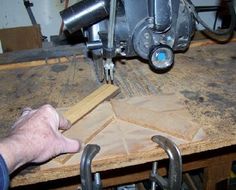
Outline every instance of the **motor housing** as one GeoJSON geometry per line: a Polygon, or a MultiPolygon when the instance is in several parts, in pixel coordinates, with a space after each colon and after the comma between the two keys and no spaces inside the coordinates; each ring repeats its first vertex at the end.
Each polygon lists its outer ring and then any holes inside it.
{"type": "MultiPolygon", "coordinates": [[[[138,56],[149,61],[151,68],[156,72],[170,69],[172,67],[174,60],[174,56],[173,52],[182,51],[186,50],[189,46],[195,27],[193,15],[187,7],[184,0],[117,0],[116,18],[115,23],[114,47],[113,57],[118,56],[122,56],[129,57],[138,56]],[[157,60],[152,60],[154,51],[159,52],[158,47],[161,51],[161,57],[157,56],[157,60]],[[153,64],[153,61],[156,63],[160,61],[158,64],[153,64]],[[167,52],[166,56],[163,52],[167,52]],[[171,61],[171,63],[167,63],[167,61],[171,61]],[[172,58],[169,57],[171,54],[172,58]]],[[[88,40],[87,41],[88,47],[93,54],[102,54],[105,59],[108,55],[106,50],[108,38],[109,5],[111,1],[107,0],[84,0],[61,12],[61,15],[65,23],[67,29],[72,32],[79,29],[83,29],[84,33],[88,40]]]]}

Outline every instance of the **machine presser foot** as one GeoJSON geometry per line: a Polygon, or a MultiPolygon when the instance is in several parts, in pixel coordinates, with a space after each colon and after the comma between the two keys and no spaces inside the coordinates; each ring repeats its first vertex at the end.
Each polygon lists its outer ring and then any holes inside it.
{"type": "Polygon", "coordinates": [[[107,60],[104,66],[104,69],[106,81],[108,84],[110,80],[111,84],[113,84],[114,80],[114,64],[111,59],[107,59],[107,60]]]}

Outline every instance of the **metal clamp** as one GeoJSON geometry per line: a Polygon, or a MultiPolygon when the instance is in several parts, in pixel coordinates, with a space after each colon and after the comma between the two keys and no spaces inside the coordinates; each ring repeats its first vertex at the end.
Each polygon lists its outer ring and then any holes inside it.
{"type": "Polygon", "coordinates": [[[99,173],[95,173],[94,176],[94,182],[92,178],[91,165],[92,161],[95,156],[100,150],[100,146],[92,144],[90,144],[85,147],[85,148],[82,155],[80,164],[80,168],[81,186],[82,190],[100,190],[102,186],[101,183],[100,175],[99,173]]]}
{"type": "Polygon", "coordinates": [[[154,162],[150,178],[152,182],[152,189],[150,190],[155,190],[157,183],[162,189],[167,190],[179,190],[181,189],[182,179],[182,160],[180,151],[175,143],[168,139],[168,138],[158,135],[152,137],[152,141],[156,142],[161,148],[163,148],[168,155],[169,159],[170,159],[169,164],[168,178],[167,180],[157,174],[157,162],[154,162]]]}

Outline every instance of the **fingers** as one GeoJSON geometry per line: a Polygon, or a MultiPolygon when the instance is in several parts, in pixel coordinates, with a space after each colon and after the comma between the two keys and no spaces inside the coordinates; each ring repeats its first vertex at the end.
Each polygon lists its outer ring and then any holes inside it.
{"type": "Polygon", "coordinates": [[[60,153],[74,153],[79,152],[81,145],[79,141],[77,140],[70,139],[66,137],[63,136],[64,146],[62,146],[62,152],[60,153]]]}
{"type": "Polygon", "coordinates": [[[47,104],[42,106],[39,109],[35,110],[33,110],[29,107],[24,108],[22,111],[21,118],[23,118],[28,115],[34,111],[36,111],[40,112],[39,115],[47,115],[45,116],[49,117],[50,122],[54,128],[59,129],[66,130],[70,128],[71,126],[70,122],[66,119],[59,113],[58,113],[56,109],[49,104],[47,104]],[[53,119],[54,117],[55,119],[55,120],[53,119]]]}
{"type": "Polygon", "coordinates": [[[65,117],[58,113],[59,115],[59,129],[66,130],[70,128],[71,126],[70,120],[69,122],[65,117]]]}
{"type": "Polygon", "coordinates": [[[69,128],[70,128],[70,123],[59,113],[58,112],[54,107],[49,104],[45,104],[47,105],[44,105],[38,109],[39,115],[42,116],[42,115],[46,116],[47,119],[53,129],[56,130],[60,129],[65,130],[69,128]]]}

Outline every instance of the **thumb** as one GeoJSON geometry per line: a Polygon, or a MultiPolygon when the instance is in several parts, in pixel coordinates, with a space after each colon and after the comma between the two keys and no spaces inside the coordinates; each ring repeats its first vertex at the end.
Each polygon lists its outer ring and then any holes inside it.
{"type": "Polygon", "coordinates": [[[62,153],[74,153],[79,152],[81,146],[79,141],[77,140],[70,139],[66,137],[63,136],[64,141],[64,145],[62,151],[62,153]]]}

